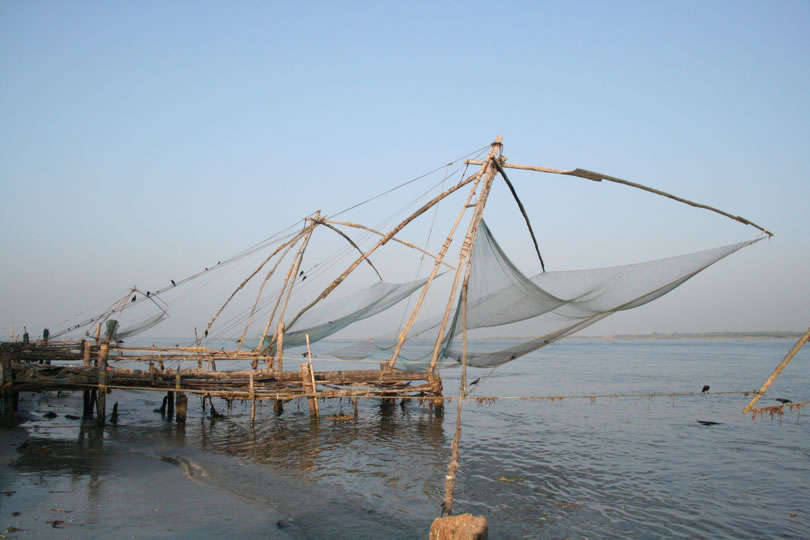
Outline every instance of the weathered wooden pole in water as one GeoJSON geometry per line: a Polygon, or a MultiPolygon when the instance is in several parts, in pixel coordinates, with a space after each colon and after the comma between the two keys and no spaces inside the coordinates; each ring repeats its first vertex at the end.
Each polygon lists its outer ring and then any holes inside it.
{"type": "MultiPolygon", "coordinates": [[[[83,390],[83,418],[88,418],[92,417],[92,411],[91,390],[83,390]]],[[[91,343],[82,339],[83,363],[84,367],[91,368],[91,343]]]]}
{"type": "Polygon", "coordinates": [[[808,329],[797,341],[785,357],[775,369],[756,394],[742,411],[743,415],[749,413],[760,398],[767,390],[796,354],[810,339],[810,329],[808,329]]]}
{"type": "Polygon", "coordinates": [[[13,391],[11,387],[13,383],[12,363],[16,356],[18,356],[21,349],[18,344],[5,344],[0,347],[0,386],[2,386],[4,414],[10,414],[18,408],[18,393],[13,391]]]}
{"type": "Polygon", "coordinates": [[[180,369],[178,367],[175,380],[176,396],[176,410],[177,408],[176,421],[179,424],[184,424],[186,420],[187,410],[187,397],[184,393],[179,391],[181,388],[181,380],[180,369]]]}
{"type": "Polygon", "coordinates": [[[249,378],[249,387],[251,403],[251,414],[250,421],[251,427],[254,423],[256,406],[255,392],[254,385],[254,378],[253,373],[250,373],[249,378]]]}
{"type": "Polygon", "coordinates": [[[109,347],[109,343],[105,342],[100,345],[98,356],[98,391],[96,400],[97,416],[97,424],[104,427],[106,414],[106,399],[107,389],[106,385],[108,376],[107,371],[107,364],[109,347]]]}

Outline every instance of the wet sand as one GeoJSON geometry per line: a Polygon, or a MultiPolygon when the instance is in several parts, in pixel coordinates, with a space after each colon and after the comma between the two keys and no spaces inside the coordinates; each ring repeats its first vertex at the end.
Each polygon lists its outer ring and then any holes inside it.
{"type": "MultiPolygon", "coordinates": [[[[33,419],[30,412],[23,411],[17,425],[3,425],[0,429],[0,534],[10,538],[38,537],[49,538],[158,538],[197,537],[284,538],[300,537],[295,525],[273,506],[250,500],[194,480],[194,468],[184,467],[183,458],[167,460],[134,453],[112,463],[104,455],[96,466],[93,462],[98,453],[89,445],[85,448],[62,452],[59,444],[39,444],[29,431],[33,419]]],[[[80,431],[80,422],[76,421],[75,431],[80,431]]]]}

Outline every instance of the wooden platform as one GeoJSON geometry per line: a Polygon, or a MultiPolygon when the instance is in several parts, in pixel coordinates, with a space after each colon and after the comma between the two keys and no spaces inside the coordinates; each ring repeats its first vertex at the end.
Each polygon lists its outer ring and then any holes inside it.
{"type": "Polygon", "coordinates": [[[106,394],[114,390],[142,390],[168,393],[170,405],[176,405],[184,420],[186,393],[222,398],[230,402],[239,400],[253,402],[275,400],[277,413],[281,411],[281,403],[295,399],[308,399],[311,414],[318,415],[317,399],[375,397],[390,399],[403,397],[431,399],[442,396],[441,380],[436,375],[431,381],[425,372],[388,369],[329,371],[311,371],[311,358],[300,365],[300,371],[285,371],[278,369],[283,359],[264,356],[253,352],[214,350],[197,347],[126,347],[87,341],[64,342],[42,344],[0,343],[0,365],[5,411],[15,410],[18,392],[61,391],[85,391],[85,415],[94,408],[101,424],[105,416],[106,394]],[[134,364],[142,364],[144,369],[120,366],[134,364]],[[252,365],[256,369],[244,369],[244,365],[252,365]],[[238,365],[242,369],[226,369],[238,365]]]}

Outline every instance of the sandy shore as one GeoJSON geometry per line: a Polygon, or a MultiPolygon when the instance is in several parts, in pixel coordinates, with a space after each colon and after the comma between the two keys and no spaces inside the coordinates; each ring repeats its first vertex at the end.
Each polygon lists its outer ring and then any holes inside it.
{"type": "MultiPolygon", "coordinates": [[[[0,427],[0,536],[10,538],[40,537],[47,538],[163,538],[190,537],[291,538],[304,536],[293,523],[272,506],[249,500],[194,480],[194,470],[178,459],[162,459],[135,453],[127,455],[125,459],[110,459],[105,455],[108,451],[94,447],[89,432],[85,446],[78,442],[67,447],[60,441],[38,437],[39,417],[23,410],[17,419],[0,427]]],[[[80,421],[75,421],[75,432],[81,431],[80,421]]]]}

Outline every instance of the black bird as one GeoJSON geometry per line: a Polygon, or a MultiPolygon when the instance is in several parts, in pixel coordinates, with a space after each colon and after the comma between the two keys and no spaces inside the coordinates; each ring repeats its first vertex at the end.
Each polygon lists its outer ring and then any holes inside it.
{"type": "Polygon", "coordinates": [[[207,339],[208,336],[208,332],[209,333],[207,329],[204,331],[204,335],[207,339]]]}
{"type": "Polygon", "coordinates": [[[173,286],[176,286],[176,282],[172,279],[173,280],[170,280],[173,286]]]}
{"type": "Polygon", "coordinates": [[[148,299],[151,295],[151,292],[149,291],[147,291],[146,295],[148,299]]]}
{"type": "Polygon", "coordinates": [[[304,273],[304,272],[302,269],[299,274],[299,277],[303,275],[304,273]]]}
{"type": "Polygon", "coordinates": [[[218,260],[217,265],[220,265],[221,263],[221,261],[219,261],[218,260]]]}
{"type": "Polygon", "coordinates": [[[794,403],[790,400],[785,398],[776,398],[775,400],[783,404],[794,403]]]}
{"type": "Polygon", "coordinates": [[[133,302],[133,304],[136,300],[136,295],[132,295],[134,296],[132,297],[131,302],[133,302]]]}
{"type": "Polygon", "coordinates": [[[698,423],[705,426],[719,425],[722,423],[711,421],[701,420],[697,420],[698,423]]]}
{"type": "Polygon", "coordinates": [[[205,267],[205,271],[208,271],[208,269],[209,268],[205,267]]]}
{"type": "Polygon", "coordinates": [[[304,281],[305,280],[307,276],[303,276],[301,280],[302,281],[304,281]]]}
{"type": "Polygon", "coordinates": [[[471,382],[469,386],[471,387],[474,386],[480,382],[480,378],[476,378],[475,380],[471,382]]]}
{"type": "Polygon", "coordinates": [[[701,391],[703,393],[705,393],[709,391],[710,387],[709,385],[704,385],[701,391]]]}

